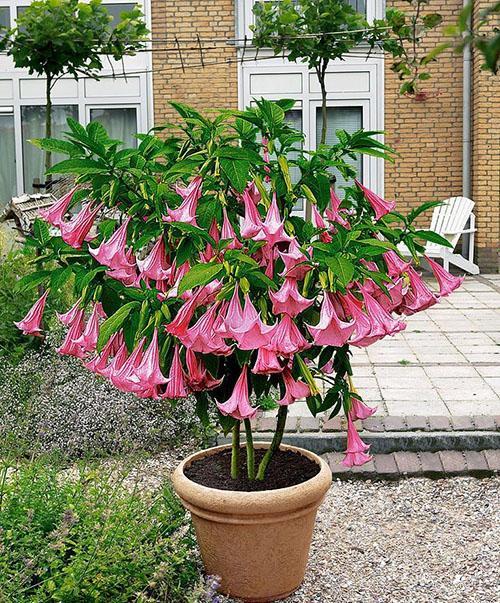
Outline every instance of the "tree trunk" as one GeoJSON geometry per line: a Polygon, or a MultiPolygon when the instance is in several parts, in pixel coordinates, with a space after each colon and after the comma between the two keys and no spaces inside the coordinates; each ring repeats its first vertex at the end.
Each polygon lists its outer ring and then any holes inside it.
{"type": "Polygon", "coordinates": [[[320,142],[322,145],[326,144],[327,128],[327,94],[325,82],[325,72],[318,74],[322,97],[322,120],[321,137],[320,142]]]}
{"type": "MultiPolygon", "coordinates": [[[[51,94],[52,78],[50,74],[46,74],[46,101],[45,124],[45,137],[48,138],[52,137],[52,107],[51,94]]],[[[48,171],[52,166],[52,151],[45,151],[45,171],[48,171]]],[[[52,185],[52,176],[50,175],[45,176],[45,190],[49,192],[52,185]]]]}

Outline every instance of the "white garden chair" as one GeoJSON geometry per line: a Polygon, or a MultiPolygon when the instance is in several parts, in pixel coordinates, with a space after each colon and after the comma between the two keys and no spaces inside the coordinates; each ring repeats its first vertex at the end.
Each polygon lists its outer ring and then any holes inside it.
{"type": "MultiPolygon", "coordinates": [[[[453,247],[447,248],[432,242],[426,242],[425,249],[426,255],[433,258],[442,258],[444,267],[448,271],[450,263],[472,274],[479,274],[479,268],[474,262],[474,249],[475,217],[473,213],[474,202],[466,197],[451,197],[435,208],[431,219],[430,230],[434,231],[448,240],[453,247]],[[459,239],[464,234],[469,234],[468,258],[454,252],[459,239]]],[[[405,245],[400,245],[399,250],[406,255],[411,255],[405,245]]]]}

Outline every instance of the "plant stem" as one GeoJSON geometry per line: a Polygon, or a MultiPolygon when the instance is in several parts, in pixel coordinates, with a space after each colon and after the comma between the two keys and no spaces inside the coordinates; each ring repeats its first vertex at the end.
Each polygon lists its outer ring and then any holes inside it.
{"type": "Polygon", "coordinates": [[[239,475],[239,465],[240,443],[240,423],[241,422],[237,421],[232,430],[232,444],[231,467],[231,475],[232,479],[237,479],[239,475]]]}
{"type": "MultiPolygon", "coordinates": [[[[49,73],[46,73],[46,100],[45,123],[45,138],[52,138],[52,101],[51,97],[52,77],[49,73]]],[[[45,151],[45,171],[49,170],[52,166],[52,153],[49,151],[45,151]]],[[[52,176],[50,175],[45,177],[46,192],[50,191],[52,183],[52,176]]]]}
{"type": "Polygon", "coordinates": [[[248,477],[251,481],[255,479],[255,455],[253,443],[253,439],[251,423],[249,419],[245,419],[244,422],[245,425],[246,441],[247,472],[248,477]]]}
{"type": "Polygon", "coordinates": [[[280,406],[277,417],[277,427],[273,439],[269,448],[260,462],[257,474],[256,479],[263,481],[267,467],[275,451],[278,450],[283,437],[288,410],[287,406],[280,406]]]}

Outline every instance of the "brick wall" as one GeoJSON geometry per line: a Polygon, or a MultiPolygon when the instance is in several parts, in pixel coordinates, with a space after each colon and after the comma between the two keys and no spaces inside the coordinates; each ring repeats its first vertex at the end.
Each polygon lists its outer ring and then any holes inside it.
{"type": "MultiPolygon", "coordinates": [[[[499,263],[500,227],[500,75],[496,76],[481,69],[483,61],[481,55],[475,51],[473,58],[473,84],[472,105],[473,109],[472,132],[472,197],[476,203],[477,229],[477,257],[483,271],[498,271],[499,263]]],[[[474,18],[476,24],[479,11],[490,5],[491,0],[476,0],[474,18]]]]}
{"type": "Polygon", "coordinates": [[[237,107],[237,67],[236,63],[214,65],[210,63],[234,60],[236,56],[235,48],[220,41],[202,43],[205,68],[197,66],[201,61],[197,38],[235,38],[235,27],[234,0],[152,0],[152,35],[154,40],[153,65],[154,110],[155,126],[175,119],[176,114],[167,103],[171,100],[185,103],[199,109],[237,107]],[[175,45],[176,35],[179,43],[186,72],[182,70],[180,57],[175,45]]]}

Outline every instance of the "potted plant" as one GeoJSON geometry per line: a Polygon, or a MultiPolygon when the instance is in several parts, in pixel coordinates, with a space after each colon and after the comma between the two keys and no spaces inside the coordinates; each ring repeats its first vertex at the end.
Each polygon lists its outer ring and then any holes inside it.
{"type": "Polygon", "coordinates": [[[345,465],[359,465],[370,459],[368,448],[358,436],[355,421],[373,414],[353,387],[349,346],[365,346],[405,328],[404,317],[429,307],[456,288],[461,281],[427,259],[439,282],[439,294],[430,290],[415,268],[424,240],[447,244],[439,235],[415,227],[416,217],[436,203],[427,203],[405,216],[356,180],[344,191],[335,191],[331,169],[334,165],[347,178],[356,176],[344,156],[364,152],[391,160],[392,152],[370,132],[338,133],[339,144],[306,154],[301,151],[302,134],[287,126],[285,117],[293,102],[260,100],[255,107],[241,112],[223,112],[210,119],[183,105],[174,105],[184,120],[181,137],[159,138],[151,134],[140,135],[138,149],[120,149],[97,122],[84,127],[70,120],[67,141],[39,140],[34,144],[70,155],[50,171],[76,174],[76,187],[37,219],[29,244],[39,249],[36,272],[20,280],[19,287],[46,285],[47,290],[18,326],[27,334],[40,335],[44,301],[72,279],[78,301],[58,319],[69,328],[58,352],[80,358],[87,368],[121,389],[141,397],[164,398],[166,404],[193,394],[200,419],[207,424],[215,416],[225,434],[232,433],[232,444],[195,453],[180,464],[173,477],[175,489],[192,515],[207,572],[221,576],[221,590],[248,601],[272,601],[287,596],[303,579],[316,512],[330,484],[331,475],[324,461],[307,451],[281,445],[289,405],[304,397],[313,415],[345,413],[348,423],[345,465]],[[252,422],[264,396],[277,391],[277,427],[271,444],[253,443],[252,422]],[[299,202],[308,203],[310,219],[293,212],[299,202]],[[397,250],[403,242],[413,255],[413,260],[402,259],[397,250]],[[327,384],[324,395],[318,390],[318,380],[327,384]],[[83,204],[71,218],[72,207],[84,199],[83,204]]]}

